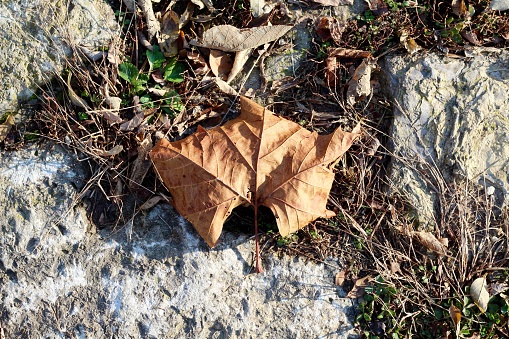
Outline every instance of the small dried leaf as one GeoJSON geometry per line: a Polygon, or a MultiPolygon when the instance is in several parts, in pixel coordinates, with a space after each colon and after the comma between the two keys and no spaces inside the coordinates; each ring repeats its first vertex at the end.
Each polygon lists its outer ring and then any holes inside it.
{"type": "Polygon", "coordinates": [[[219,78],[214,78],[213,80],[221,91],[229,95],[236,96],[238,95],[238,92],[234,89],[226,82],[219,78]]]}
{"type": "Polygon", "coordinates": [[[455,305],[451,305],[449,309],[449,313],[455,327],[455,331],[457,338],[459,334],[461,326],[461,312],[455,305]]]}
{"type": "Polygon", "coordinates": [[[337,273],[335,277],[335,285],[339,286],[343,286],[344,282],[346,278],[346,272],[344,271],[340,271],[342,272],[337,273]]]}
{"type": "Polygon", "coordinates": [[[195,41],[191,41],[191,44],[203,47],[220,50],[227,52],[237,52],[242,51],[260,46],[264,44],[278,39],[289,31],[294,26],[281,25],[267,26],[241,29],[228,25],[219,25],[211,28],[204,32],[202,42],[198,43],[195,41]]]}
{"type": "Polygon", "coordinates": [[[465,4],[464,0],[452,0],[452,10],[455,15],[462,17],[467,16],[469,13],[465,4]]]}
{"type": "Polygon", "coordinates": [[[208,72],[209,71],[209,67],[202,55],[198,53],[194,52],[187,51],[187,57],[191,62],[191,64],[193,67],[195,74],[199,75],[200,74],[204,74],[208,72]]]}
{"type": "Polygon", "coordinates": [[[501,293],[504,292],[509,289],[509,285],[508,285],[504,283],[491,283],[490,286],[491,295],[493,296],[501,293]]]}
{"type": "Polygon", "coordinates": [[[447,249],[442,242],[440,242],[432,233],[419,231],[417,232],[412,232],[411,234],[425,247],[437,253],[437,254],[444,255],[447,253],[447,249]]]}
{"type": "Polygon", "coordinates": [[[252,49],[247,49],[242,51],[236,52],[234,63],[231,70],[227,80],[226,82],[229,83],[233,80],[238,73],[243,69],[243,67],[249,58],[250,54],[251,56],[252,49]]]}
{"type": "Polygon", "coordinates": [[[96,149],[95,151],[101,156],[113,156],[118,154],[123,151],[123,147],[122,145],[118,145],[107,151],[103,150],[96,149]]]}
{"type": "Polygon", "coordinates": [[[402,273],[399,262],[391,261],[390,266],[392,276],[393,275],[395,275],[397,273],[402,273]]]}
{"type": "Polygon", "coordinates": [[[144,117],[144,113],[143,112],[139,112],[141,113],[136,114],[132,119],[120,125],[120,130],[123,131],[131,131],[140,126],[143,121],[144,117]]]}
{"type": "Polygon", "coordinates": [[[146,138],[139,144],[137,149],[138,153],[137,157],[134,162],[132,168],[129,184],[130,188],[136,188],[136,186],[141,186],[141,184],[151,166],[151,162],[148,157],[149,153],[153,147],[152,142],[151,136],[149,133],[146,138]]]}
{"type": "Polygon", "coordinates": [[[363,59],[368,58],[372,58],[372,53],[367,51],[351,49],[343,48],[329,48],[328,51],[328,56],[330,57],[347,58],[361,58],[363,59]]]}
{"type": "Polygon", "coordinates": [[[409,36],[408,32],[404,29],[403,29],[399,31],[400,37],[400,41],[404,46],[411,56],[423,48],[417,44],[414,39],[409,36]]]}
{"type": "Polygon", "coordinates": [[[176,42],[180,35],[179,25],[180,19],[177,13],[169,9],[164,15],[162,19],[161,30],[160,36],[158,40],[160,49],[166,57],[170,57],[175,56],[178,52],[178,48],[176,42]]]}
{"type": "Polygon", "coordinates": [[[317,26],[316,32],[319,37],[324,41],[326,41],[330,39],[331,38],[331,34],[329,18],[327,17],[322,17],[319,22],[317,26]]]}
{"type": "Polygon", "coordinates": [[[92,110],[91,109],[89,105],[80,97],[75,93],[71,86],[71,81],[72,73],[70,72],[68,73],[67,84],[68,94],[72,104],[76,106],[80,107],[88,111],[92,110]]]}
{"type": "Polygon", "coordinates": [[[371,58],[365,58],[355,71],[351,79],[348,83],[347,98],[348,103],[353,106],[358,99],[361,99],[371,94],[371,72],[375,67],[375,65],[371,58]]]}
{"type": "Polygon", "coordinates": [[[3,141],[7,136],[10,131],[14,125],[15,120],[13,115],[9,114],[11,115],[8,115],[4,123],[0,124],[0,141],[3,141]]]}
{"type": "Polygon", "coordinates": [[[352,290],[348,293],[346,297],[349,298],[358,298],[363,296],[365,291],[365,287],[367,287],[368,286],[371,279],[371,276],[367,275],[369,276],[362,277],[364,278],[357,279],[352,290]]]}
{"type": "Polygon", "coordinates": [[[339,85],[340,81],[339,75],[336,71],[338,67],[337,59],[334,57],[329,57],[326,59],[325,78],[325,79],[327,86],[331,87],[335,87],[339,85]]]}
{"type": "Polygon", "coordinates": [[[226,81],[228,75],[231,71],[233,66],[233,62],[229,55],[222,51],[216,50],[210,50],[209,63],[211,70],[215,76],[221,78],[226,81]]]}
{"type": "Polygon", "coordinates": [[[158,196],[153,196],[140,206],[140,209],[143,210],[147,210],[155,206],[159,201],[163,200],[165,199],[161,196],[157,195],[158,196]]]}
{"type": "Polygon", "coordinates": [[[486,284],[486,277],[482,277],[475,279],[472,283],[470,287],[470,294],[474,303],[478,306],[482,313],[485,313],[487,309],[490,296],[486,284]]]}

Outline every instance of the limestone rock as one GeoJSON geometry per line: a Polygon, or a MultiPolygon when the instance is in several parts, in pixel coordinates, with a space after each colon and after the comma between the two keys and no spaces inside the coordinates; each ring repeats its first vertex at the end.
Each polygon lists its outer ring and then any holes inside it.
{"type": "Polygon", "coordinates": [[[492,186],[504,205],[509,197],[509,95],[509,70],[506,66],[509,62],[509,52],[502,50],[485,52],[481,49],[476,49],[469,52],[469,57],[464,59],[454,59],[434,54],[425,55],[421,57],[388,56],[383,67],[386,75],[388,91],[398,104],[394,114],[394,121],[391,133],[394,156],[389,176],[394,189],[406,195],[419,214],[420,221],[431,226],[435,224],[434,215],[438,202],[432,176],[437,175],[450,182],[456,178],[466,178],[481,185],[492,186]]]}
{"type": "MultiPolygon", "coordinates": [[[[135,218],[132,223],[96,233],[86,231],[92,229],[83,207],[73,204],[73,197],[85,183],[85,173],[81,164],[61,150],[32,148],[25,151],[0,154],[0,270],[0,327],[8,338],[24,337],[153,338],[275,338],[320,337],[346,338],[355,332],[352,324],[353,300],[344,298],[345,292],[333,285],[336,270],[328,266],[309,263],[301,259],[285,256],[264,260],[264,274],[250,274],[255,243],[245,235],[223,232],[222,242],[212,251],[188,223],[175,213],[169,205],[162,204],[135,218]]],[[[336,260],[329,260],[329,264],[337,265],[336,260]]]]}
{"type": "Polygon", "coordinates": [[[73,44],[91,47],[106,45],[118,29],[113,10],[104,0],[82,0],[60,1],[56,2],[48,0],[8,0],[0,2],[0,71],[0,114],[9,111],[15,111],[19,102],[27,99],[32,95],[35,88],[52,77],[53,72],[60,72],[62,68],[63,57],[71,52],[69,45],[73,44]]]}

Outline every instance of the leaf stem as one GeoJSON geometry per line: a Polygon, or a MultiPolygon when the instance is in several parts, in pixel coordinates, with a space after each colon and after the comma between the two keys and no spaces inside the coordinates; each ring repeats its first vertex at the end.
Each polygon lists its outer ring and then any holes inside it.
{"type": "Polygon", "coordinates": [[[259,205],[255,204],[254,209],[254,217],[255,237],[255,262],[256,260],[255,269],[256,273],[262,273],[263,271],[260,258],[260,250],[258,232],[258,206],[259,205]]]}

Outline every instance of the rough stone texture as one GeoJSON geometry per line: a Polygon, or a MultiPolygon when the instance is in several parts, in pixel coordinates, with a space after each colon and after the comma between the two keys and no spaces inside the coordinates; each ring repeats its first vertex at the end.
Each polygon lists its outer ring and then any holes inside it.
{"type": "Polygon", "coordinates": [[[0,59],[0,114],[9,111],[16,111],[18,102],[28,99],[32,94],[37,84],[41,84],[49,79],[54,71],[59,72],[62,68],[63,57],[70,52],[69,44],[75,44],[91,47],[102,45],[106,45],[118,29],[114,14],[111,8],[104,0],[73,0],[69,1],[31,0],[1,0],[0,5],[0,59]]]}
{"type": "Polygon", "coordinates": [[[391,135],[393,142],[392,149],[397,157],[393,159],[390,178],[394,188],[407,196],[418,212],[421,222],[434,224],[434,209],[437,203],[437,197],[429,181],[425,180],[419,164],[421,160],[436,168],[446,181],[450,182],[455,178],[467,178],[482,185],[492,185],[499,200],[505,205],[509,196],[509,53],[503,50],[487,52],[477,49],[469,52],[470,57],[463,59],[454,59],[433,54],[413,58],[409,57],[393,56],[387,58],[383,67],[387,78],[389,92],[400,107],[395,110],[391,135]]]}
{"type": "MultiPolygon", "coordinates": [[[[149,212],[136,218],[133,223],[112,232],[94,233],[82,206],[72,204],[73,196],[85,183],[85,174],[80,163],[59,149],[32,148],[25,151],[0,154],[0,296],[0,327],[7,337],[152,338],[307,338],[313,337],[346,338],[355,331],[352,326],[353,300],[344,298],[345,292],[333,285],[335,270],[329,266],[306,263],[303,259],[284,256],[280,258],[270,257],[264,261],[265,273],[250,274],[254,244],[246,235],[225,232],[220,245],[211,251],[191,227],[167,205],[158,205],[149,212]]],[[[329,264],[338,265],[332,259],[329,264]]]]}

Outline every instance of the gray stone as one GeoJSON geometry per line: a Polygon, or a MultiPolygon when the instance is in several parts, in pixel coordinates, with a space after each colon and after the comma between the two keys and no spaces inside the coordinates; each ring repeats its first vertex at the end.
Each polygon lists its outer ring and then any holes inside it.
{"type": "Polygon", "coordinates": [[[508,10],[509,8],[509,0],[492,0],[490,4],[490,8],[493,10],[502,11],[508,10]]]}
{"type": "Polygon", "coordinates": [[[485,52],[480,48],[468,52],[469,57],[464,59],[455,59],[432,54],[415,57],[391,56],[386,58],[383,68],[387,79],[387,88],[397,105],[394,114],[394,122],[391,130],[393,158],[389,177],[393,188],[406,196],[419,213],[420,221],[431,226],[436,225],[435,218],[438,199],[434,176],[442,177],[448,184],[457,179],[466,179],[487,186],[493,186],[501,204],[506,204],[509,197],[509,95],[509,52],[502,50],[485,52]]]}
{"type": "MultiPolygon", "coordinates": [[[[0,154],[0,271],[0,327],[7,337],[160,338],[306,338],[313,337],[346,338],[355,332],[352,324],[353,300],[345,298],[345,292],[332,284],[338,268],[306,262],[301,258],[268,256],[264,261],[265,273],[250,275],[254,243],[248,236],[224,231],[221,244],[211,250],[187,222],[168,205],[160,204],[148,212],[139,214],[132,222],[112,230],[94,232],[83,207],[73,203],[75,194],[86,184],[83,165],[61,150],[46,148],[0,154]]],[[[328,264],[338,267],[337,260],[329,259],[328,264]]]]}
{"type": "Polygon", "coordinates": [[[69,1],[31,0],[1,0],[0,5],[0,75],[0,114],[17,110],[18,102],[26,100],[32,95],[37,86],[50,79],[55,72],[59,73],[62,69],[64,56],[71,52],[70,45],[86,46],[91,48],[106,45],[118,30],[118,25],[111,7],[103,0],[73,0],[69,1]]]}

